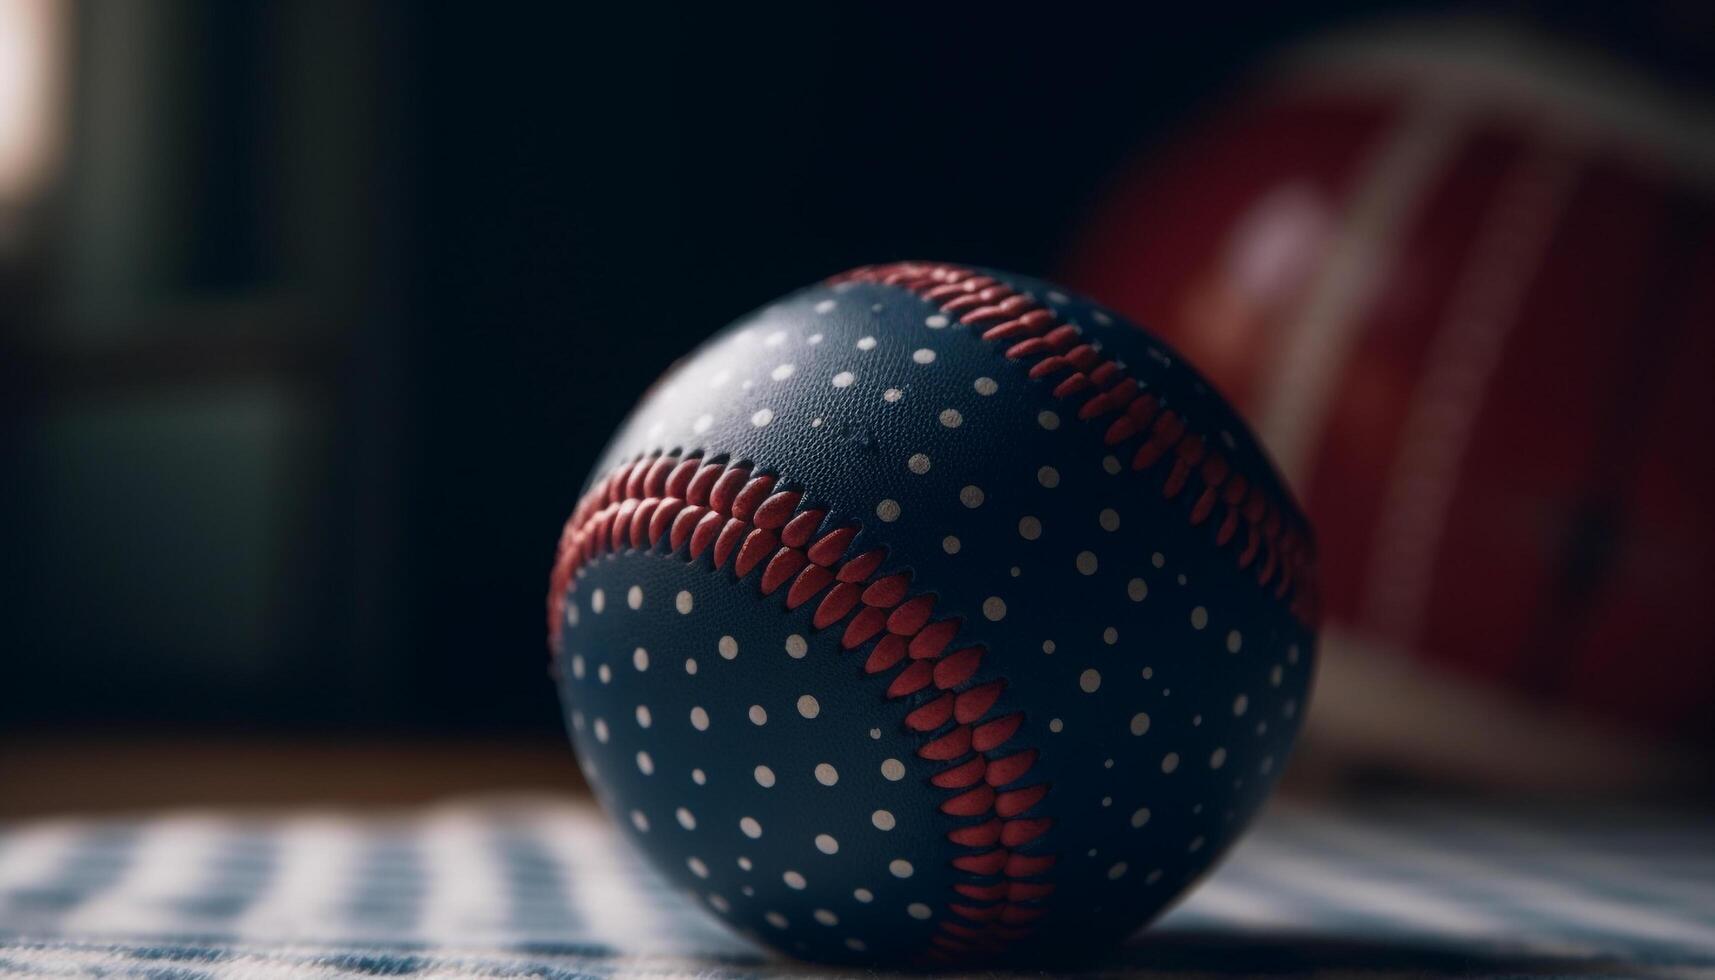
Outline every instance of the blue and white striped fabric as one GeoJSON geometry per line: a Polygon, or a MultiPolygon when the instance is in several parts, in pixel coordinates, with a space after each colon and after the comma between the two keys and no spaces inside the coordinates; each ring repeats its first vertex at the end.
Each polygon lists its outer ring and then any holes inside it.
{"type": "MultiPolygon", "coordinates": [[[[266,977],[273,976],[726,977],[811,975],[815,969],[768,958],[729,934],[643,868],[598,813],[587,805],[543,800],[487,800],[392,815],[305,813],[263,817],[192,811],[131,819],[57,819],[0,826],[0,974],[34,976],[266,977]]],[[[1715,976],[1715,827],[1707,816],[1640,811],[1535,812],[1399,803],[1336,811],[1276,804],[1229,862],[1166,919],[1100,964],[1101,975],[1201,974],[1715,976]]]]}

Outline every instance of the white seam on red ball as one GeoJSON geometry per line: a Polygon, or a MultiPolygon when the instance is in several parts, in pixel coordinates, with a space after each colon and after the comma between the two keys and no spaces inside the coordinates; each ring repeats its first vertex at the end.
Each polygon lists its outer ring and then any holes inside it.
{"type": "Polygon", "coordinates": [[[812,619],[817,631],[846,623],[839,645],[847,651],[876,640],[863,669],[871,675],[893,674],[884,696],[894,701],[931,688],[942,692],[907,714],[903,725],[915,735],[932,736],[915,751],[925,761],[951,763],[930,777],[930,784],[953,793],[939,805],[943,814],[977,819],[946,834],[949,841],[965,851],[951,861],[955,869],[979,881],[958,882],[945,908],[963,922],[943,916],[931,941],[938,950],[957,953],[997,949],[1028,934],[1054,884],[1038,879],[1055,864],[1057,855],[1017,853],[1052,827],[1052,818],[1021,816],[1048,794],[1049,783],[1014,786],[1027,777],[1038,756],[1034,747],[998,754],[1022,725],[1023,712],[993,713],[1005,678],[969,685],[987,650],[980,644],[949,650],[963,620],[957,617],[934,620],[935,593],[911,594],[909,571],[875,577],[889,552],[885,545],[846,555],[861,526],[853,522],[824,530],[825,508],[805,507],[802,490],[779,489],[776,475],[755,472],[751,464],[708,461],[696,452],[641,457],[618,467],[580,499],[561,536],[548,597],[550,647],[559,654],[565,603],[577,570],[595,559],[629,549],[646,552],[666,540],[668,553],[693,560],[709,553],[716,571],[731,565],[739,580],[760,567],[759,590],[765,597],[785,589],[787,609],[797,609],[819,598],[812,619]]]}

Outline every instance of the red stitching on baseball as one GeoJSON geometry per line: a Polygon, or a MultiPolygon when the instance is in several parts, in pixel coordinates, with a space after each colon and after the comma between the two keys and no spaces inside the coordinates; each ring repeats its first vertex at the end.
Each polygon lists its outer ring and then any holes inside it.
{"type": "Polygon", "coordinates": [[[1270,586],[1298,620],[1314,627],[1318,613],[1313,550],[1306,529],[1287,516],[1292,513],[1246,482],[1201,434],[1189,432],[1184,419],[1129,377],[1123,364],[1081,340],[1080,328],[1064,321],[1035,298],[993,278],[962,267],[940,263],[902,262],[856,268],[828,280],[831,284],[867,282],[902,288],[918,296],[961,324],[980,329],[983,340],[1006,344],[1005,358],[1032,361],[1027,376],[1036,380],[1064,375],[1051,392],[1054,398],[1064,400],[1090,393],[1077,412],[1079,420],[1089,422],[1116,415],[1104,428],[1104,443],[1111,447],[1142,437],[1129,462],[1135,472],[1169,461],[1161,493],[1174,500],[1194,482],[1201,483],[1188,516],[1193,527],[1203,525],[1218,508],[1225,507],[1214,536],[1218,548],[1234,540],[1242,520],[1245,532],[1236,561],[1242,571],[1263,558],[1256,575],[1259,586],[1270,586]]]}
{"type": "MultiPolygon", "coordinates": [[[[1054,890],[1051,882],[1032,881],[1052,868],[1056,855],[1020,853],[1047,833],[1053,820],[1021,816],[1049,793],[1048,782],[1022,786],[1038,756],[1034,748],[990,758],[1014,736],[1023,721],[1022,712],[988,717],[1006,683],[999,679],[968,687],[987,651],[980,644],[948,651],[963,621],[956,617],[934,621],[935,593],[910,594],[911,575],[905,571],[873,579],[888,554],[883,546],[846,558],[859,528],[846,525],[821,531],[828,512],[818,507],[801,511],[803,491],[777,488],[776,475],[754,472],[751,464],[705,461],[693,452],[640,458],[618,467],[579,500],[560,537],[547,603],[551,650],[560,652],[566,600],[578,569],[606,554],[653,549],[665,542],[669,552],[693,560],[710,551],[717,570],[730,564],[739,579],[761,566],[758,590],[766,596],[785,588],[788,607],[796,608],[822,595],[811,620],[818,631],[846,622],[839,644],[848,651],[876,639],[863,669],[872,676],[894,671],[884,696],[893,701],[926,690],[945,691],[912,710],[902,722],[907,731],[926,737],[915,753],[927,761],[949,763],[930,777],[930,784],[952,793],[939,807],[949,815],[973,819],[945,835],[961,851],[950,864],[979,879],[1002,878],[1001,882],[958,882],[954,890],[968,902],[949,900],[932,942],[945,950],[998,950],[1030,933],[1026,926],[1044,913],[1038,904],[1054,890]]],[[[989,316],[982,307],[968,315],[989,316]]]]}

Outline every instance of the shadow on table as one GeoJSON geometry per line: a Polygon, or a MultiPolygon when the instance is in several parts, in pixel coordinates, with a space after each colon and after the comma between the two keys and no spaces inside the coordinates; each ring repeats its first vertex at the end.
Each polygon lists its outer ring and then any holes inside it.
{"type": "MultiPolygon", "coordinates": [[[[1214,930],[1162,930],[1138,936],[1116,952],[1087,963],[1053,962],[1007,964],[1006,968],[957,975],[1003,980],[1008,977],[1194,978],[1199,977],[1521,977],[1628,978],[1683,977],[1689,969],[1701,977],[1712,964],[1656,960],[1509,950],[1474,943],[1464,946],[1402,938],[1361,939],[1299,933],[1244,933],[1214,930]]],[[[931,974],[859,972],[800,963],[759,952],[706,959],[707,976],[740,976],[761,978],[935,976],[931,974]]],[[[595,962],[615,956],[612,950],[537,942],[521,949],[536,956],[587,958],[595,962]]]]}
{"type": "Polygon", "coordinates": [[[1175,976],[1347,976],[1351,975],[1408,976],[1642,977],[1680,975],[1684,962],[1652,964],[1646,960],[1503,949],[1474,942],[1464,946],[1401,938],[1354,938],[1298,933],[1240,933],[1212,930],[1160,930],[1136,937],[1117,953],[1087,967],[1085,973],[1098,976],[1171,974],[1175,976]]]}

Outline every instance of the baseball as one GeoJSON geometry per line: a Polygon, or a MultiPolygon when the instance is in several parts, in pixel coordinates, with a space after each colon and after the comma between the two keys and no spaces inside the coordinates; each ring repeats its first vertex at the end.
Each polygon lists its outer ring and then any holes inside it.
{"type": "Polygon", "coordinates": [[[1068,275],[1182,347],[1248,416],[1315,521],[1323,554],[1328,680],[1371,695],[1341,701],[1311,726],[1344,754],[1500,784],[1629,785],[1657,767],[1619,734],[1715,743],[1715,618],[1696,614],[1715,592],[1715,513],[1705,498],[1715,467],[1697,446],[1715,441],[1715,253],[1710,247],[1715,198],[1715,122],[1701,106],[1594,52],[1458,19],[1337,35],[1290,54],[1230,105],[1117,181],[1067,267],[1068,275]],[[1407,693],[1421,714],[1365,710],[1407,693]],[[1432,724],[1452,710],[1462,725],[1432,724]]]}
{"type": "Polygon", "coordinates": [[[674,366],[650,391],[604,452],[561,535],[548,598],[552,662],[580,764],[603,804],[668,882],[742,934],[794,956],[833,962],[932,966],[1094,950],[1132,934],[1206,873],[1243,832],[1282,770],[1304,711],[1315,657],[1316,568],[1308,525],[1243,421],[1176,352],[1099,305],[1028,277],[953,265],[914,262],[859,268],[797,292],[737,321],[674,366]]]}

